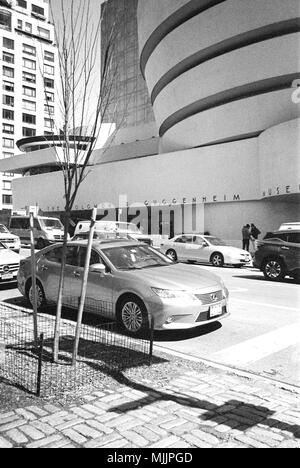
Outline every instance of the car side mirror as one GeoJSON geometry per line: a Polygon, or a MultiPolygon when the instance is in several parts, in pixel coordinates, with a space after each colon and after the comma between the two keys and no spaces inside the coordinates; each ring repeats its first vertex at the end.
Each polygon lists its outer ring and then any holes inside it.
{"type": "Polygon", "coordinates": [[[205,242],[203,242],[202,245],[202,247],[206,247],[209,245],[205,242]]]}
{"type": "Polygon", "coordinates": [[[102,275],[104,275],[106,273],[106,269],[105,265],[101,263],[97,263],[90,266],[89,271],[94,273],[98,273],[102,275]]]}

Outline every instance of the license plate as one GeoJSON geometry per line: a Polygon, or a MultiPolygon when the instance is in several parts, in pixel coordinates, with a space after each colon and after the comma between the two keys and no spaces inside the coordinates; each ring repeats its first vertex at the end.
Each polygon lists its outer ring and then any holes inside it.
{"type": "Polygon", "coordinates": [[[215,304],[217,305],[212,305],[210,308],[210,317],[212,318],[218,316],[222,314],[222,304],[215,304]]]}
{"type": "Polygon", "coordinates": [[[2,274],[1,277],[2,280],[8,280],[13,278],[13,274],[2,274]]]}

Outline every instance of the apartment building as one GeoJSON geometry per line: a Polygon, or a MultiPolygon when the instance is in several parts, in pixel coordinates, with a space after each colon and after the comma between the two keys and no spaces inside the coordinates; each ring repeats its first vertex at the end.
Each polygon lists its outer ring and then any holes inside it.
{"type": "MultiPolygon", "coordinates": [[[[16,144],[18,140],[39,135],[48,135],[54,132],[54,127],[56,108],[56,86],[58,69],[57,62],[57,49],[54,42],[54,27],[49,18],[49,4],[44,0],[0,0],[0,73],[1,81],[0,86],[1,92],[0,101],[1,105],[0,114],[0,159],[13,158],[15,154],[20,153],[16,144]]],[[[0,177],[0,213],[3,219],[12,210],[12,192],[11,188],[12,180],[16,176],[9,172],[1,172],[0,177]]]]}

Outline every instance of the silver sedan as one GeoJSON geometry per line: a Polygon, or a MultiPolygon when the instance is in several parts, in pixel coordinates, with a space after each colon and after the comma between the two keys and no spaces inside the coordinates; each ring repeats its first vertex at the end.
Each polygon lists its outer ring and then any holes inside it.
{"type": "MultiPolygon", "coordinates": [[[[93,243],[89,270],[85,310],[112,319],[116,319],[125,331],[135,334],[148,327],[152,317],[155,329],[188,328],[203,325],[224,318],[228,315],[228,290],[219,277],[196,266],[175,263],[163,254],[147,245],[137,241],[113,240],[102,240],[93,243]]],[[[56,245],[45,248],[36,254],[36,266],[38,306],[57,301],[57,294],[61,267],[62,245],[56,245]]],[[[81,294],[81,289],[87,245],[87,241],[68,242],[67,257],[64,281],[64,305],[76,308],[81,294]]],[[[31,262],[29,258],[21,261],[18,277],[18,288],[22,294],[32,301],[31,262]]]]}

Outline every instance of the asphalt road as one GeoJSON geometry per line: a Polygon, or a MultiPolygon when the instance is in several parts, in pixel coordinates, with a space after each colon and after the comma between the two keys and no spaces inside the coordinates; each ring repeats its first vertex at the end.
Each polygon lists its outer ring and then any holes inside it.
{"type": "MultiPolygon", "coordinates": [[[[214,268],[210,266],[199,266],[199,268],[206,268],[222,277],[230,293],[229,307],[231,315],[223,321],[195,329],[178,331],[156,332],[155,337],[156,345],[183,353],[257,373],[290,384],[300,386],[300,287],[290,279],[277,283],[264,280],[262,273],[257,270],[249,268],[238,269],[232,268],[214,268]]],[[[20,305],[26,305],[15,285],[0,285],[0,301],[8,300],[20,305]]],[[[86,322],[95,321],[96,317],[86,317],[86,322]]],[[[27,256],[29,252],[25,250],[23,254],[27,256]]],[[[72,314],[66,317],[72,319],[72,314]]]]}

